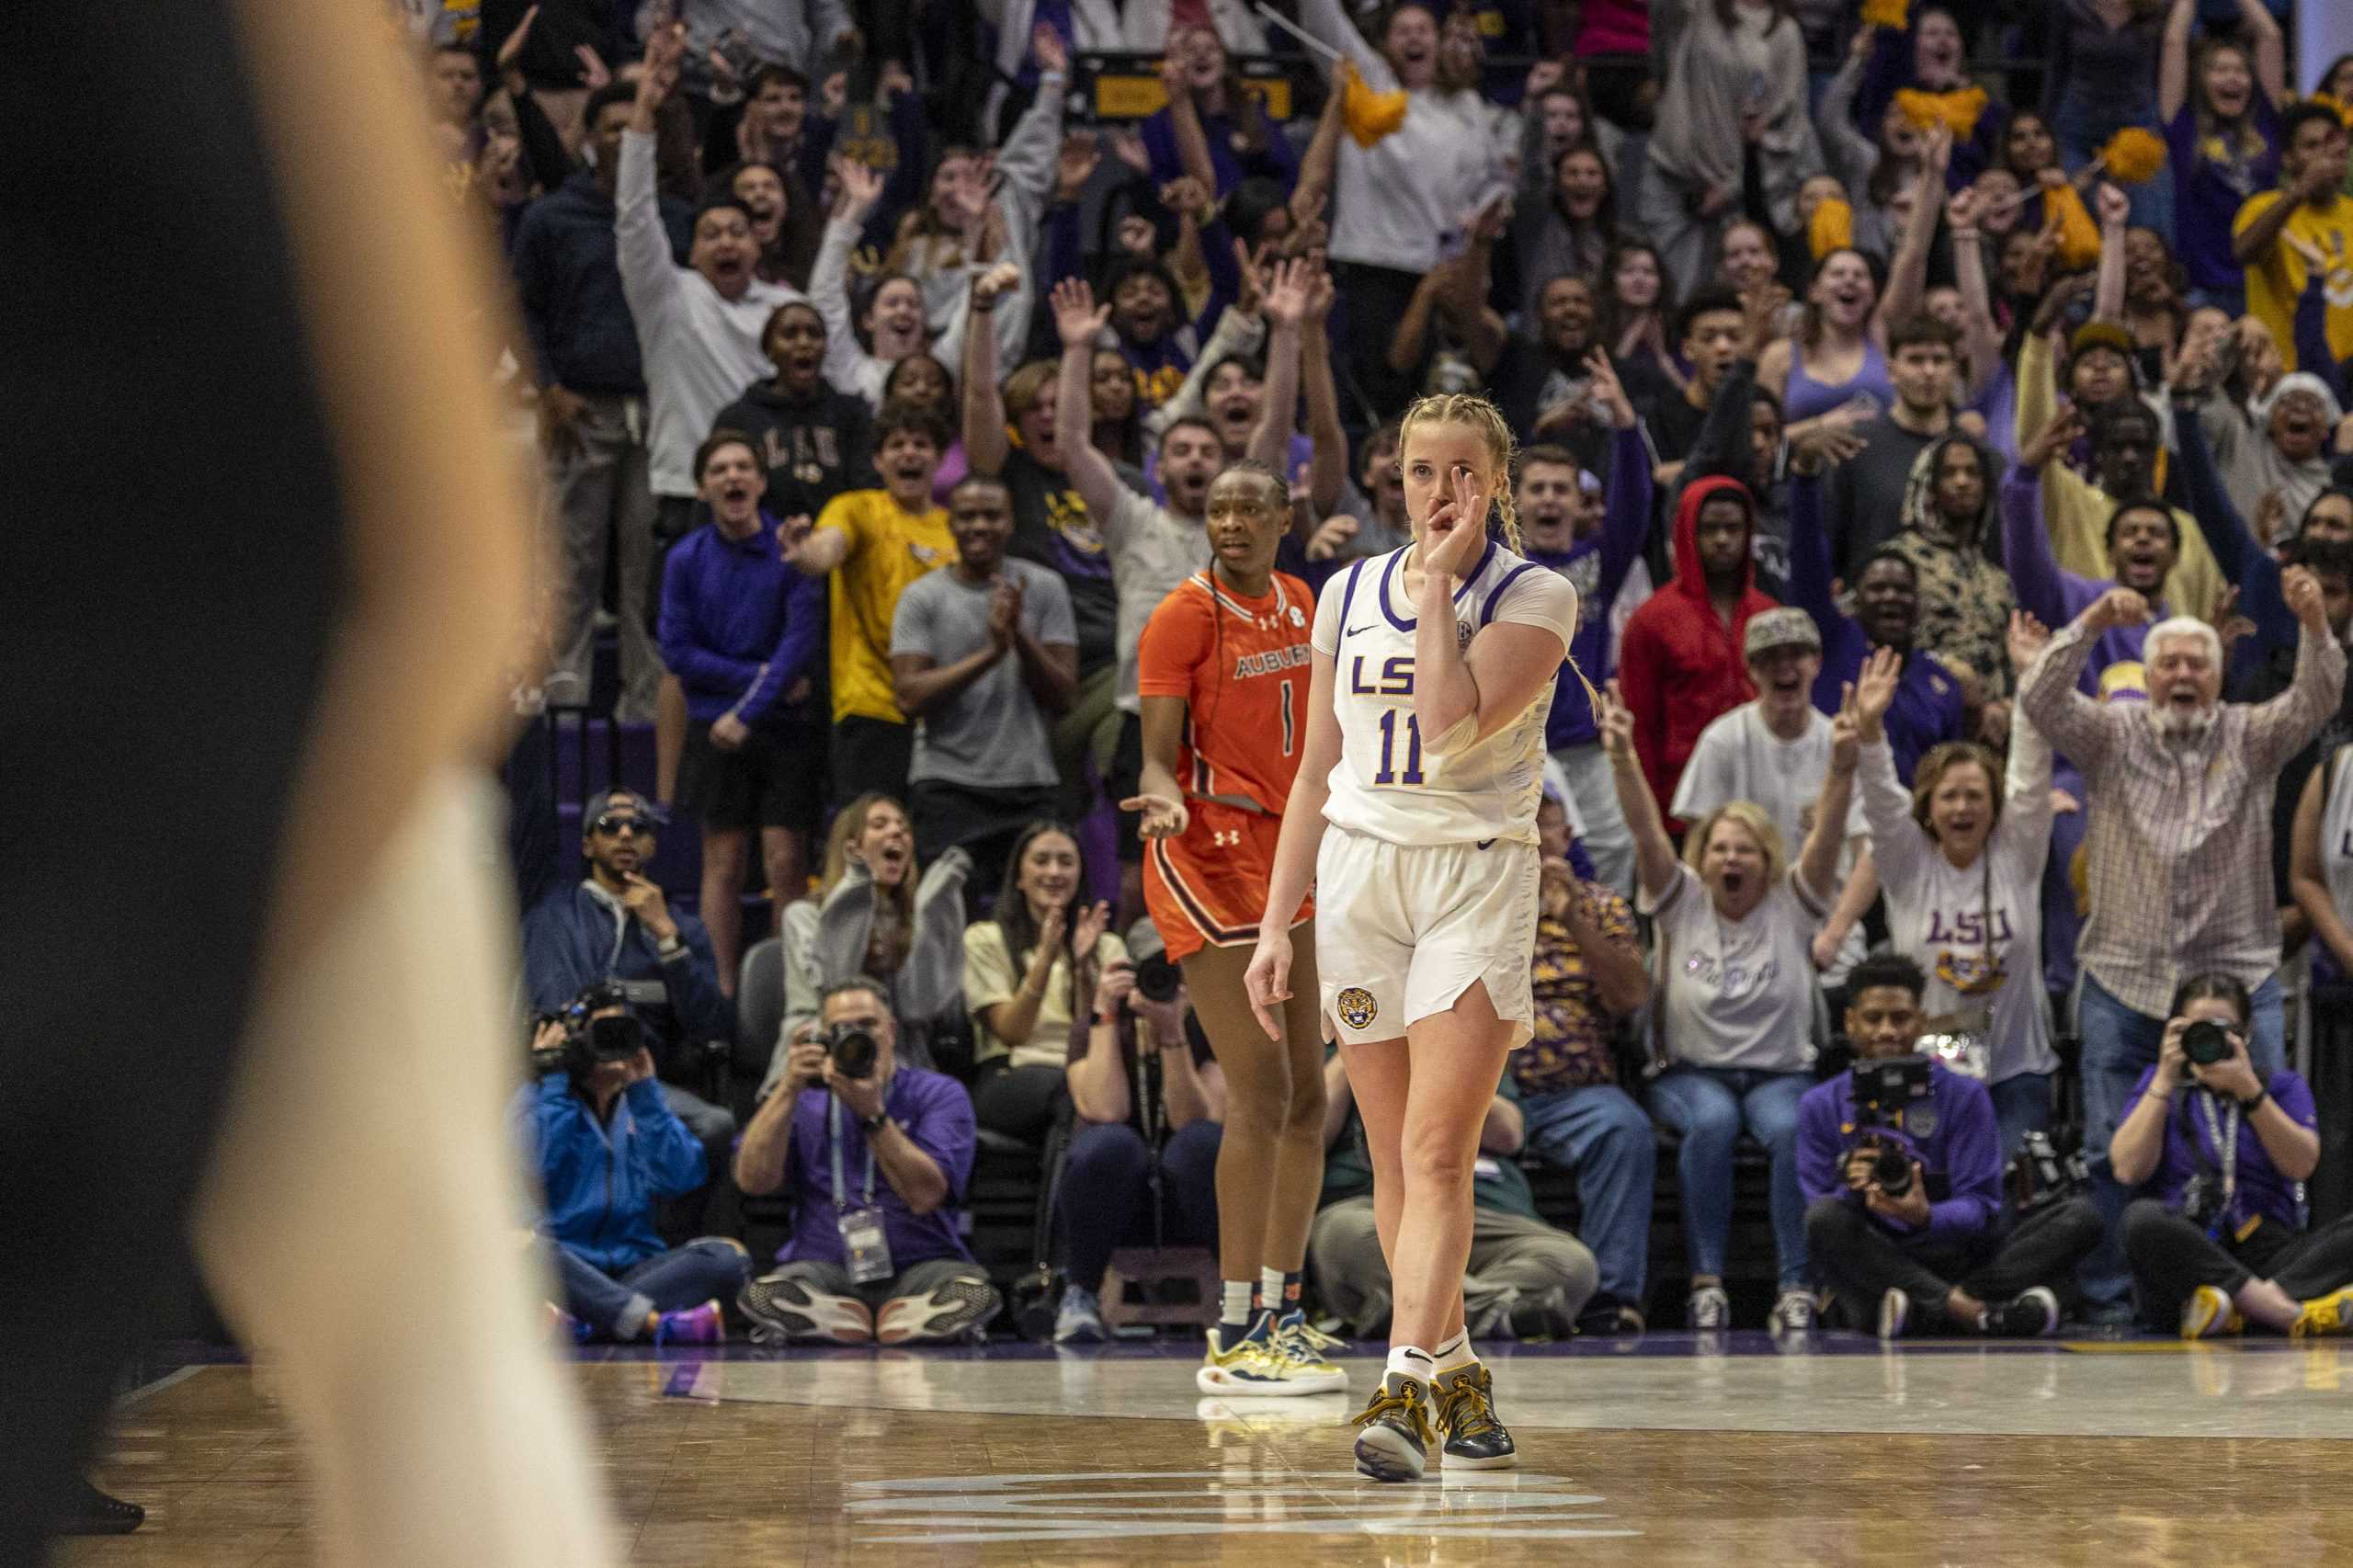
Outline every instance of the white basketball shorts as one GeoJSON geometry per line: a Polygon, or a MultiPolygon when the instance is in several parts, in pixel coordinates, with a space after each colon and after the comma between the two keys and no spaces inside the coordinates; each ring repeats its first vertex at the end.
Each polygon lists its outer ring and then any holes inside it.
{"type": "Polygon", "coordinates": [[[1539,853],[1536,845],[1512,840],[1406,846],[1336,826],[1326,826],[1317,861],[1315,934],[1322,1013],[1339,1040],[1355,1043],[1404,1037],[1412,1023],[1445,1011],[1475,982],[1483,982],[1496,1014],[1514,1026],[1512,1050],[1526,1044],[1532,1033],[1531,963],[1539,902],[1539,853]]]}

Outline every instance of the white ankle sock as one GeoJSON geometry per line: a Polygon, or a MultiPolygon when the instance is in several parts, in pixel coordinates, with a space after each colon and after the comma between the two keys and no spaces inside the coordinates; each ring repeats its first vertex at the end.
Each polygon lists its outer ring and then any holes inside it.
{"type": "Polygon", "coordinates": [[[1253,1315],[1252,1300],[1255,1283],[1249,1280],[1222,1280],[1220,1325],[1223,1329],[1246,1329],[1251,1324],[1253,1315]]]}
{"type": "Polygon", "coordinates": [[[1286,1278],[1283,1270],[1261,1267],[1258,1286],[1260,1303],[1263,1307],[1279,1316],[1288,1309],[1285,1298],[1286,1278]]]}
{"type": "Polygon", "coordinates": [[[1466,1328],[1438,1347],[1433,1356],[1436,1372],[1444,1373],[1478,1364],[1478,1358],[1469,1341],[1466,1328]]]}
{"type": "Polygon", "coordinates": [[[1402,1373],[1427,1384],[1434,1378],[1436,1370],[1435,1360],[1429,1352],[1412,1346],[1392,1346],[1388,1355],[1385,1374],[1402,1373]]]}

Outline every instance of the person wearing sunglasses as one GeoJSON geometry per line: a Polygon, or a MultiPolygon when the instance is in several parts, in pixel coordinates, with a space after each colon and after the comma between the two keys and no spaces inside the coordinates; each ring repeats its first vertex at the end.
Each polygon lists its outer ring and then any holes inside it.
{"type": "MultiPolygon", "coordinates": [[[[628,993],[632,1014],[643,1024],[655,1062],[664,1070],[676,1071],[681,1047],[697,1041],[733,1039],[733,1006],[720,988],[712,943],[699,918],[670,909],[661,888],[646,874],[655,855],[659,825],[647,799],[618,788],[592,795],[583,813],[583,852],[588,873],[579,883],[551,892],[529,913],[524,927],[524,978],[533,1010],[554,1013],[594,982],[615,981],[628,993]]],[[[704,1147],[711,1171],[724,1170],[737,1126],[733,1113],[673,1083],[665,1082],[663,1097],[704,1147]]]]}

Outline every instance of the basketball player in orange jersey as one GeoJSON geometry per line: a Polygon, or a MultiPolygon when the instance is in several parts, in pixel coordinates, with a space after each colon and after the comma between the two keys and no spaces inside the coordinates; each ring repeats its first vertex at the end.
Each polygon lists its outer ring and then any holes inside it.
{"type": "MultiPolygon", "coordinates": [[[[1324,1102],[1314,986],[1302,986],[1274,1039],[1253,1017],[1242,980],[1259,932],[1282,810],[1302,752],[1314,598],[1302,583],[1272,568],[1290,513],[1288,487],[1269,467],[1244,460],[1212,482],[1205,512],[1212,565],[1185,581],[1155,608],[1140,638],[1139,682],[1143,756],[1140,794],[1121,805],[1142,813],[1146,903],[1172,959],[1177,961],[1230,1090],[1217,1172],[1222,1301],[1197,1381],[1203,1392],[1286,1396],[1343,1390],[1347,1375],[1324,1355],[1337,1343],[1308,1327],[1298,1301],[1299,1279],[1322,1176],[1324,1102]]],[[[1289,919],[1306,927],[1313,906],[1302,896],[1289,919]]]]}

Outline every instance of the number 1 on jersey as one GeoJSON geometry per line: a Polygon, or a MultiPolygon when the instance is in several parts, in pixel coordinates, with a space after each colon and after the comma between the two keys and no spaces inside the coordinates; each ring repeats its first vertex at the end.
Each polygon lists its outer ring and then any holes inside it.
{"type": "Polygon", "coordinates": [[[1393,770],[1400,714],[1399,710],[1390,709],[1382,711],[1379,722],[1382,739],[1381,765],[1372,780],[1377,785],[1401,784],[1418,787],[1425,781],[1421,763],[1422,751],[1417,719],[1410,711],[1403,715],[1406,742],[1404,766],[1402,774],[1393,770]]]}

